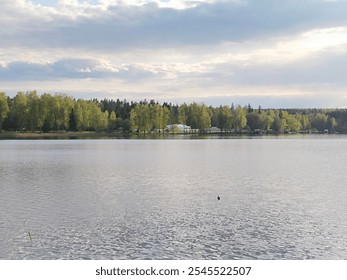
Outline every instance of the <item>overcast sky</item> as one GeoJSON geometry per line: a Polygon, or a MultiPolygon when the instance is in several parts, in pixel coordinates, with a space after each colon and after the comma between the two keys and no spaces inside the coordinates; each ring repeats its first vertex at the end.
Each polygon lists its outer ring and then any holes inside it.
{"type": "Polygon", "coordinates": [[[210,105],[251,104],[255,107],[259,105],[263,107],[347,107],[347,1],[343,0],[147,0],[60,0],[0,0],[0,90],[13,97],[17,91],[37,90],[41,93],[66,93],[77,98],[116,98],[132,100],[151,99],[176,103],[198,101],[210,105]]]}

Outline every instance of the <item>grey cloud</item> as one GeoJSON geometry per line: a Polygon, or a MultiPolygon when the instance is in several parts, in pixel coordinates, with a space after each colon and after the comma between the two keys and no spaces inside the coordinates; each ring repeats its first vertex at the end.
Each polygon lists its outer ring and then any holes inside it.
{"type": "Polygon", "coordinates": [[[0,67],[0,81],[8,81],[25,80],[36,79],[40,80],[45,78],[42,76],[46,76],[49,72],[49,69],[44,66],[45,65],[27,63],[25,62],[13,62],[8,65],[4,67],[0,67]]]}
{"type": "Polygon", "coordinates": [[[138,65],[122,65],[117,68],[115,65],[113,69],[109,69],[100,62],[95,60],[81,59],[67,59],[49,63],[43,64],[18,61],[10,63],[6,66],[0,66],[0,81],[27,81],[31,80],[36,81],[41,81],[61,79],[73,79],[96,78],[115,78],[124,80],[125,82],[130,81],[137,81],[155,76],[156,74],[138,65]]]}
{"type": "MultiPolygon", "coordinates": [[[[315,0],[251,0],[238,3],[231,1],[223,1],[210,4],[200,4],[193,8],[182,10],[160,8],[154,4],[148,4],[140,7],[121,5],[114,5],[105,11],[95,7],[73,16],[58,11],[45,10],[46,14],[37,12],[21,10],[21,6],[14,7],[14,1],[4,0],[6,5],[1,5],[0,16],[0,60],[8,62],[21,59],[27,55],[22,53],[16,57],[15,51],[29,49],[31,53],[41,49],[45,49],[45,57],[49,57],[48,52],[52,51],[52,59],[86,57],[90,54],[91,59],[61,59],[54,62],[45,64],[16,61],[5,64],[0,61],[0,80],[3,84],[14,85],[20,83],[45,84],[56,80],[55,87],[62,80],[66,81],[65,87],[69,88],[69,80],[93,79],[98,80],[94,89],[92,81],[85,94],[91,97],[106,78],[112,83],[114,79],[121,80],[122,90],[129,88],[128,96],[135,97],[140,95],[149,98],[154,94],[161,95],[166,99],[172,96],[192,96],[191,101],[203,101],[217,105],[235,103],[279,107],[317,106],[321,107],[329,102],[344,102],[336,93],[332,98],[329,90],[310,96],[285,96],[280,92],[277,96],[237,95],[228,97],[229,89],[234,95],[238,87],[253,88],[263,87],[283,89],[292,86],[303,88],[311,86],[319,91],[321,85],[329,84],[341,89],[346,88],[347,55],[333,50],[328,50],[293,63],[278,60],[276,64],[255,62],[247,66],[227,63],[209,64],[201,72],[188,64],[189,71],[179,72],[180,67],[166,68],[164,64],[175,63],[164,61],[160,66],[160,59],[165,50],[157,51],[162,48],[184,50],[188,57],[181,62],[189,64],[189,56],[195,57],[193,63],[200,63],[196,58],[201,56],[202,63],[209,50],[216,54],[215,45],[225,42],[257,41],[250,44],[239,44],[236,53],[249,45],[252,50],[257,49],[260,41],[277,42],[275,36],[285,37],[315,28],[323,28],[347,25],[347,2],[330,2],[315,0]],[[109,60],[118,61],[120,65],[106,65],[95,59],[109,55],[113,57],[109,60]],[[199,92],[210,95],[221,94],[225,97],[198,98],[199,92]],[[149,65],[131,64],[134,60],[145,61],[149,65]],[[127,59],[123,51],[133,57],[122,65],[122,59],[127,59]],[[155,62],[148,61],[154,56],[148,52],[159,53],[155,62]],[[143,60],[138,56],[145,55],[143,60]],[[187,48],[193,45],[198,47],[187,48]],[[156,92],[151,94],[153,88],[156,92]]],[[[233,52],[224,48],[220,55],[233,52]]]]}
{"type": "Polygon", "coordinates": [[[313,56],[308,56],[297,61],[278,64],[279,63],[257,63],[245,65],[238,64],[226,63],[211,65],[211,70],[207,73],[200,74],[200,80],[202,84],[207,81],[205,86],[214,86],[218,84],[229,85],[251,85],[256,86],[277,85],[282,86],[303,85],[334,85],[347,86],[347,82],[345,73],[347,72],[347,53],[327,53],[323,51],[313,56]]]}
{"type": "Polygon", "coordinates": [[[189,9],[179,10],[168,8],[160,8],[154,4],[148,4],[138,7],[134,6],[116,5],[109,7],[107,11],[100,10],[98,14],[94,11],[92,16],[82,16],[74,18],[65,17],[59,14],[51,14],[51,20],[42,20],[37,16],[33,19],[15,23],[15,34],[9,34],[4,31],[0,31],[0,35],[4,38],[1,43],[5,46],[37,46],[54,48],[71,47],[91,49],[124,50],[131,48],[179,47],[189,45],[215,44],[225,41],[259,40],[274,35],[282,35],[311,28],[327,27],[347,24],[345,13],[347,6],[347,2],[327,2],[316,0],[301,1],[297,0],[274,1],[268,0],[251,0],[238,3],[231,1],[216,2],[212,4],[205,3],[189,9]],[[34,23],[36,28],[30,28],[34,23]]]}

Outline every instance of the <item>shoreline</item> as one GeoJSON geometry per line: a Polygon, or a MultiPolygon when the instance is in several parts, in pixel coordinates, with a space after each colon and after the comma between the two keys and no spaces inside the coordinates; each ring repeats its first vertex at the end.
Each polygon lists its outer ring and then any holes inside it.
{"type": "MultiPolygon", "coordinates": [[[[117,133],[88,131],[89,132],[73,132],[69,131],[67,132],[63,131],[55,132],[30,132],[8,131],[4,131],[0,133],[0,140],[26,140],[45,139],[49,140],[50,139],[99,139],[97,138],[104,139],[113,138],[117,137],[117,133]]],[[[123,134],[122,137],[127,138],[123,134]]]]}
{"type": "Polygon", "coordinates": [[[30,132],[8,131],[2,131],[0,134],[0,140],[55,140],[64,139],[68,140],[98,139],[206,139],[210,138],[233,139],[244,138],[271,137],[275,138],[282,137],[295,137],[302,136],[300,137],[315,136],[330,136],[344,135],[342,134],[333,134],[299,133],[292,134],[284,133],[280,134],[270,133],[266,134],[244,133],[239,134],[231,133],[204,133],[200,134],[168,133],[156,134],[158,133],[144,134],[131,133],[109,132],[83,131],[83,132],[62,131],[54,132],[30,132]]]}

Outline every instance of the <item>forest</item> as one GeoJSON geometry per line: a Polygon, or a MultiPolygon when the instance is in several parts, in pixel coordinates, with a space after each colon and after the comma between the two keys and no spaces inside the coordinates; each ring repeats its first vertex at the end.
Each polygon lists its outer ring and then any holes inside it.
{"type": "Polygon", "coordinates": [[[130,133],[181,133],[176,124],[183,124],[190,128],[183,133],[208,133],[257,134],[304,133],[347,133],[347,109],[321,109],[317,108],[297,109],[264,109],[260,107],[254,108],[249,104],[244,106],[231,104],[217,107],[209,106],[203,103],[179,104],[173,104],[165,102],[161,104],[153,100],[145,100],[137,102],[122,100],[105,99],[101,100],[95,99],[87,100],[74,98],[65,94],[53,94],[45,93],[41,95],[35,91],[19,92],[12,98],[8,96],[4,92],[0,92],[0,131],[40,132],[65,131],[86,131],[130,133]]]}

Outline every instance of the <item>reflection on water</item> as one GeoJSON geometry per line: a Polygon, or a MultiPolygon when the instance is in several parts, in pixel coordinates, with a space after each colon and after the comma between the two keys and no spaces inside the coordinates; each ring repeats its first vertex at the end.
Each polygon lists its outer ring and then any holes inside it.
{"type": "Polygon", "coordinates": [[[347,137],[317,138],[276,138],[184,140],[68,140],[0,141],[0,259],[347,259],[347,254],[347,191],[346,187],[347,167],[344,163],[347,153],[347,137]]]}

